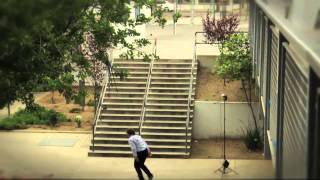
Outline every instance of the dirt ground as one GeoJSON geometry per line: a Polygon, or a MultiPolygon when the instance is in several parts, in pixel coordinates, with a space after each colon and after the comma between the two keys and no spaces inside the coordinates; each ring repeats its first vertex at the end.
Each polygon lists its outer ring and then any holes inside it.
{"type": "MultiPolygon", "coordinates": [[[[39,99],[39,100],[35,102],[46,108],[55,110],[55,111],[63,113],[67,118],[71,119],[71,122],[64,122],[57,125],[57,127],[41,126],[42,125],[33,126],[28,129],[44,129],[63,130],[67,131],[71,130],[80,131],[87,130],[91,130],[94,116],[94,107],[90,106],[85,106],[85,110],[83,112],[77,113],[70,113],[69,111],[74,108],[80,108],[81,110],[81,106],[77,104],[69,103],[71,104],[66,104],[64,97],[57,92],[56,91],[54,97],[55,101],[55,105],[51,103],[51,93],[39,99]],[[83,122],[82,120],[81,128],[77,128],[77,126],[75,122],[75,118],[79,113],[82,117],[83,122]]],[[[87,97],[86,100],[87,100],[91,97],[87,97]]]]}
{"type": "MultiPolygon", "coordinates": [[[[219,159],[223,158],[223,139],[206,139],[204,140],[193,140],[192,143],[192,147],[191,158],[208,159],[219,159]]],[[[263,159],[263,152],[262,150],[256,151],[249,151],[241,139],[227,139],[226,142],[226,155],[227,159],[263,159]]]]}
{"type": "MultiPolygon", "coordinates": [[[[238,81],[227,82],[225,87],[224,84],[223,78],[220,77],[216,74],[211,73],[210,71],[204,68],[200,67],[198,68],[197,81],[196,96],[196,100],[209,101],[222,101],[221,94],[226,94],[228,97],[228,101],[231,102],[244,102],[246,101],[246,97],[244,92],[241,87],[241,83],[238,79],[238,81]]],[[[254,90],[252,90],[252,101],[258,101],[258,99],[254,94],[254,90]]]]}

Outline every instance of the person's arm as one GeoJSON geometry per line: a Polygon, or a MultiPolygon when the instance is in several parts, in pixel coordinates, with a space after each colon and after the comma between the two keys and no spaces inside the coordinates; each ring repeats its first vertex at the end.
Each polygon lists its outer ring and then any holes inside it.
{"type": "Polygon", "coordinates": [[[137,160],[138,160],[137,153],[137,148],[135,144],[132,139],[129,139],[128,141],[132,151],[133,155],[133,157],[137,160]]]}
{"type": "Polygon", "coordinates": [[[151,157],[152,155],[152,153],[149,147],[147,147],[148,152],[148,156],[151,157]]]}

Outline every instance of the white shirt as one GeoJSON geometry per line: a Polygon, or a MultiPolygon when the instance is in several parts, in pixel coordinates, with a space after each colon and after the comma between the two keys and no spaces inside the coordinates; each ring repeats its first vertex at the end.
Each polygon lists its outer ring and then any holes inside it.
{"type": "Polygon", "coordinates": [[[143,140],[141,136],[137,135],[133,135],[129,137],[128,142],[131,147],[132,153],[133,151],[133,156],[136,157],[137,157],[137,152],[143,151],[148,148],[148,147],[147,143],[143,140]]]}

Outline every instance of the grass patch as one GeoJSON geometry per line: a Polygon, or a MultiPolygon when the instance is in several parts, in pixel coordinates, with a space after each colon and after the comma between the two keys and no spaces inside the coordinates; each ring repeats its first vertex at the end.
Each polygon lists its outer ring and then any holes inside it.
{"type": "Polygon", "coordinates": [[[5,118],[1,120],[0,121],[0,129],[3,130],[24,129],[28,127],[28,125],[42,125],[55,126],[60,122],[64,122],[69,121],[66,117],[66,116],[61,113],[51,110],[45,109],[44,107],[38,106],[34,110],[30,111],[26,110],[21,110],[14,114],[13,116],[5,118]]]}

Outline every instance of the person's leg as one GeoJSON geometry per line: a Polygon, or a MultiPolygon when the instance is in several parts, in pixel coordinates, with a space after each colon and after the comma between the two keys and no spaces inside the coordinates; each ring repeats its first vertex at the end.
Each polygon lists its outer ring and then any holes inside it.
{"type": "Polygon", "coordinates": [[[139,178],[139,180],[144,180],[144,178],[142,174],[142,172],[140,168],[140,163],[135,160],[134,161],[134,166],[139,178]]]}
{"type": "Polygon", "coordinates": [[[153,177],[153,175],[150,171],[144,164],[146,159],[148,155],[147,149],[146,151],[141,152],[140,151],[138,155],[140,168],[146,173],[149,178],[153,177]]]}

